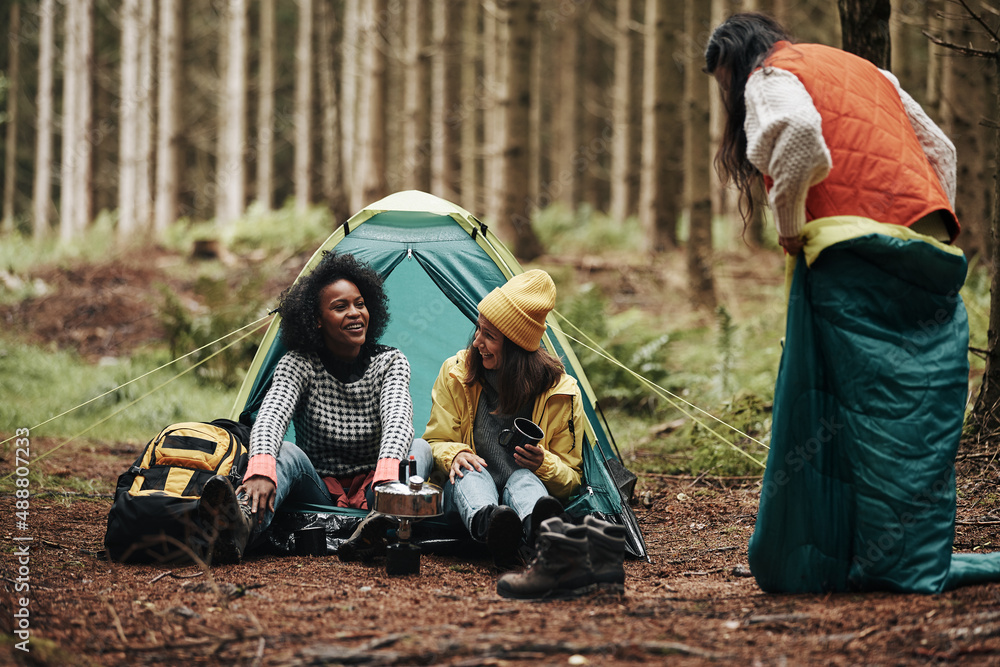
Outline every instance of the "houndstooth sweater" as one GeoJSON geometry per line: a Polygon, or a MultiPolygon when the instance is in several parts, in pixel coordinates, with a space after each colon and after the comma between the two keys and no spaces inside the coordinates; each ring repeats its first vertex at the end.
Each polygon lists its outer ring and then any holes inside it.
{"type": "Polygon", "coordinates": [[[251,433],[250,453],[252,465],[258,455],[278,457],[289,422],[294,421],[297,444],[309,457],[320,476],[347,477],[374,469],[377,461],[387,459],[400,460],[407,454],[413,440],[412,405],[409,391],[410,367],[405,355],[395,348],[378,346],[361,378],[344,383],[329,373],[316,353],[287,352],[279,362],[251,433]]]}

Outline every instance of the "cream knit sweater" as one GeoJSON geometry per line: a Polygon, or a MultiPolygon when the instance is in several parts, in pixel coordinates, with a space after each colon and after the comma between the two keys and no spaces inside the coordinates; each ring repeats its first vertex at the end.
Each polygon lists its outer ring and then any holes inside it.
{"type": "MultiPolygon", "coordinates": [[[[757,69],[749,78],[745,89],[746,115],[744,126],[747,137],[747,156],[751,163],[774,181],[769,197],[779,237],[795,237],[799,235],[805,220],[805,203],[809,188],[826,178],[832,167],[831,154],[823,138],[821,117],[803,84],[792,72],[775,67],[757,69]]],[[[911,96],[901,89],[895,76],[885,70],[880,70],[895,86],[918,139],[950,202],[954,206],[956,178],[956,153],[954,145],[911,96]]]]}

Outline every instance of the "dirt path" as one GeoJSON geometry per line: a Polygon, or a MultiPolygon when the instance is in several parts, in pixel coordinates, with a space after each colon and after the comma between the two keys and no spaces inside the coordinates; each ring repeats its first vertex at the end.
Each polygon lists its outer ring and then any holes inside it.
{"type": "MultiPolygon", "coordinates": [[[[919,665],[943,661],[965,664],[996,664],[1000,659],[1000,584],[970,587],[937,596],[879,594],[774,596],[762,593],[745,573],[745,547],[753,528],[757,499],[753,486],[727,487],[719,481],[643,476],[639,491],[650,491],[651,506],[636,508],[653,562],[627,561],[626,596],[551,602],[515,602],[495,595],[496,574],[487,562],[424,555],[419,576],[391,577],[382,564],[345,564],[333,557],[262,557],[203,573],[192,567],[173,570],[152,566],[121,566],[98,559],[110,498],[68,500],[45,494],[32,497],[30,561],[31,654],[4,645],[0,662],[53,665],[275,665],[298,664],[586,665],[697,664],[719,661],[740,664],[880,664],[919,665]]],[[[960,511],[956,542],[966,550],[998,544],[998,525],[964,525],[984,518],[981,506],[968,502],[960,511]]],[[[10,552],[4,560],[4,609],[12,609],[15,564],[10,552]]],[[[0,529],[8,545],[16,529],[9,511],[0,529]]],[[[10,633],[11,615],[4,612],[0,628],[10,633]]]]}

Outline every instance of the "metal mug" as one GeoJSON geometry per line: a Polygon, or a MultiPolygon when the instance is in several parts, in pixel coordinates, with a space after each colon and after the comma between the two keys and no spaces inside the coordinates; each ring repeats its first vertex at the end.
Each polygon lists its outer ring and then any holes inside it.
{"type": "Polygon", "coordinates": [[[500,444],[511,451],[520,446],[529,445],[536,445],[544,436],[544,431],[536,424],[528,419],[518,417],[514,419],[513,428],[502,430],[499,437],[500,444]]]}

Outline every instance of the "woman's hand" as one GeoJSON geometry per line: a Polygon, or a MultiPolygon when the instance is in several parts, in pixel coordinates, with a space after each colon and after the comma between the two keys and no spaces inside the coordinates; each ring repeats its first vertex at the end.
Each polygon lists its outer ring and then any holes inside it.
{"type": "Polygon", "coordinates": [[[468,450],[464,450],[456,455],[453,459],[449,473],[449,477],[452,484],[454,484],[456,475],[460,478],[464,477],[462,469],[474,470],[479,472],[488,465],[483,458],[468,450]]]}
{"type": "Polygon", "coordinates": [[[263,518],[263,511],[258,511],[266,509],[274,513],[274,504],[276,493],[276,484],[267,477],[256,475],[247,480],[236,489],[237,497],[243,491],[249,499],[252,512],[258,524],[263,518]]]}
{"type": "Polygon", "coordinates": [[[537,471],[543,461],[545,451],[536,445],[528,444],[516,447],[514,451],[514,460],[517,465],[533,472],[537,471]]]}
{"type": "Polygon", "coordinates": [[[788,254],[794,256],[798,255],[806,243],[800,236],[783,236],[779,238],[779,244],[786,250],[788,254]]]}

